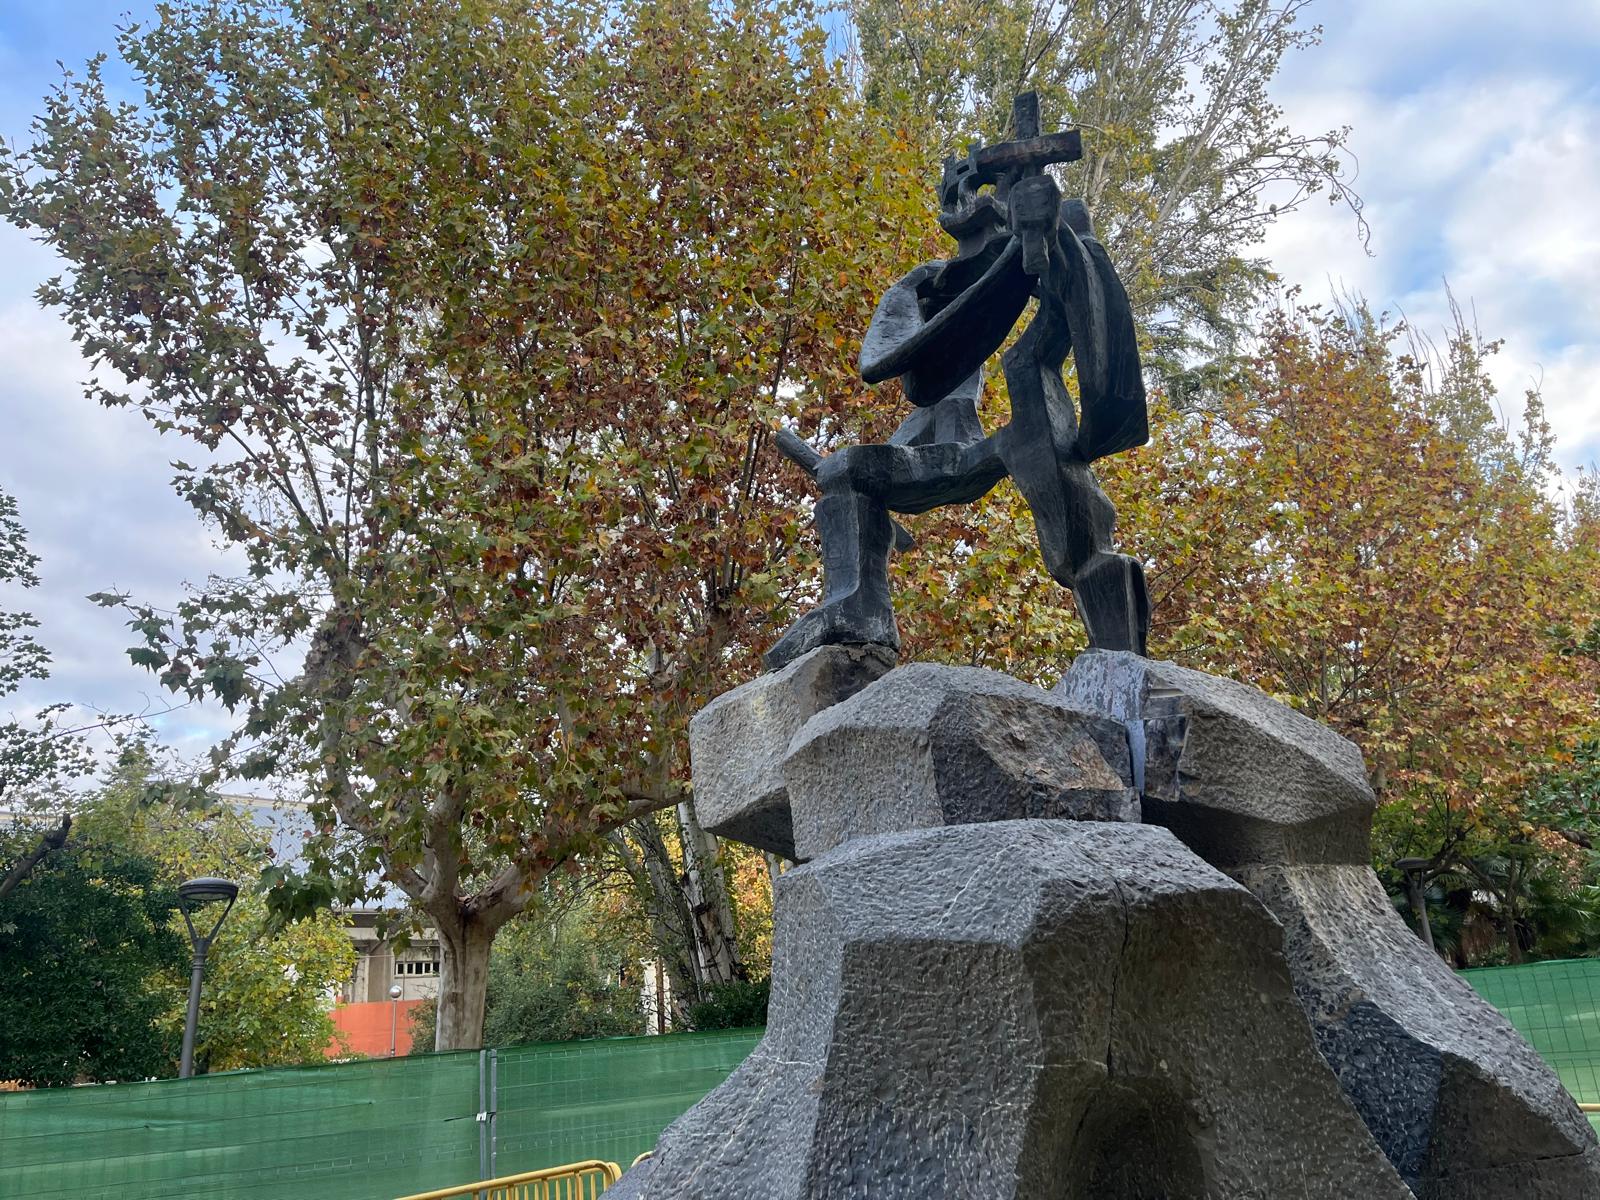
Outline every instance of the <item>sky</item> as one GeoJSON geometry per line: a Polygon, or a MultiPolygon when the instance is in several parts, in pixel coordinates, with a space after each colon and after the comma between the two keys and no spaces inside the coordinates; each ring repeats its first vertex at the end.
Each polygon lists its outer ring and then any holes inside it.
{"type": "MultiPolygon", "coordinates": [[[[1438,339],[1448,327],[1451,292],[1486,337],[1505,341],[1490,367],[1508,416],[1515,418],[1529,386],[1542,390],[1563,467],[1593,466],[1600,454],[1600,0],[1315,0],[1307,16],[1324,27],[1322,44],[1288,58],[1272,92],[1294,130],[1310,133],[1345,126],[1371,236],[1364,248],[1348,210],[1316,202],[1278,222],[1260,250],[1313,302],[1354,293],[1438,339]]],[[[12,698],[18,711],[60,699],[86,713],[158,711],[170,703],[148,674],[125,660],[131,638],[119,615],[86,602],[90,592],[119,589],[161,606],[175,603],[185,583],[231,566],[169,485],[179,445],[152,432],[136,413],[102,411],[81,394],[85,368],[58,317],[39,309],[31,293],[58,268],[51,255],[10,226],[0,226],[0,487],[15,495],[41,561],[42,585],[25,596],[55,657],[53,678],[12,698]]],[[[0,0],[0,137],[17,144],[61,69],[113,48],[115,27],[128,15],[148,19],[154,0],[0,0]]],[[[184,754],[197,754],[229,728],[228,715],[215,707],[190,707],[151,718],[161,737],[184,754]]]]}

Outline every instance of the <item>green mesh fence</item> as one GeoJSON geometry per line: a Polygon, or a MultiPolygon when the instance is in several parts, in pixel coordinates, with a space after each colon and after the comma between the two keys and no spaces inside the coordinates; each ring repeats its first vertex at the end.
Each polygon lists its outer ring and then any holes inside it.
{"type": "Polygon", "coordinates": [[[662,1128],[728,1075],[757,1043],[760,1030],[512,1047],[506,1049],[204,1076],[193,1079],[0,1094],[0,1199],[151,1200],[198,1196],[216,1200],[380,1200],[475,1180],[489,1163],[502,1175],[596,1157],[626,1164],[653,1145],[662,1128]]]}
{"type": "Polygon", "coordinates": [[[641,1153],[653,1147],[661,1130],[726,1078],[753,1049],[761,1031],[736,1032],[514,1047],[496,1051],[491,1067],[497,1110],[493,1128],[494,1165],[501,1174],[594,1157],[627,1166],[641,1153]]]}
{"type": "MultiPolygon", "coordinates": [[[[375,1200],[472,1181],[486,1168],[502,1175],[591,1157],[627,1164],[654,1144],[661,1129],[724,1079],[754,1048],[761,1030],[509,1047],[496,1050],[205,1076],[196,1079],[0,1094],[0,1199],[144,1200],[199,1196],[214,1200],[375,1200]]],[[[1528,1038],[1580,1101],[1600,1103],[1600,959],[1463,971],[1464,979],[1528,1038]]]]}
{"type": "Polygon", "coordinates": [[[1600,959],[1572,959],[1509,967],[1471,969],[1460,974],[1487,1001],[1503,1013],[1559,1075],[1563,1083],[1580,1103],[1600,1103],[1600,959]]]}

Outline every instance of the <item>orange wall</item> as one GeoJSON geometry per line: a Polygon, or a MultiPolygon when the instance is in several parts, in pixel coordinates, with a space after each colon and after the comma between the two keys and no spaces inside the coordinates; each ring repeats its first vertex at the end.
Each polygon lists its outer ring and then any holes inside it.
{"type": "Polygon", "coordinates": [[[374,1057],[388,1057],[391,1049],[391,1022],[393,1022],[395,1054],[401,1056],[409,1054],[412,1047],[409,1015],[424,1000],[401,1000],[341,1004],[336,1006],[331,1015],[344,1044],[344,1051],[337,1044],[329,1047],[329,1057],[338,1057],[345,1053],[374,1057]]]}

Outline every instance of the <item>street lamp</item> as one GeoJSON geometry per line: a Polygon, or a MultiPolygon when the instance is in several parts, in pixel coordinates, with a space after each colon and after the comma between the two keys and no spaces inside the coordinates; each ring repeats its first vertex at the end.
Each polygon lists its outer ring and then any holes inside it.
{"type": "Polygon", "coordinates": [[[238,884],[218,878],[203,877],[183,882],[178,888],[179,905],[187,927],[193,951],[192,969],[180,1066],[180,1078],[192,1077],[200,993],[207,952],[238,894],[238,884]],[[200,935],[191,916],[205,905],[225,901],[225,907],[205,935],[200,935]]]}
{"type": "Polygon", "coordinates": [[[398,984],[393,984],[389,990],[389,995],[391,999],[391,1042],[390,1057],[396,1056],[397,1046],[397,1026],[398,1002],[402,994],[402,987],[398,984]]]}
{"type": "Polygon", "coordinates": [[[1431,859],[1416,857],[1398,859],[1394,865],[1404,874],[1409,901],[1417,921],[1421,937],[1431,951],[1435,948],[1423,890],[1424,873],[1431,864],[1431,859]]]}

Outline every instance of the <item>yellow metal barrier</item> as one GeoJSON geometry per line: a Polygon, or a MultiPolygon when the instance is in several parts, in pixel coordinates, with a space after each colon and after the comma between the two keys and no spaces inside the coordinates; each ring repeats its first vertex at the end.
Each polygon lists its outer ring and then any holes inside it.
{"type": "Polygon", "coordinates": [[[451,1200],[456,1197],[471,1200],[594,1200],[621,1177],[621,1169],[614,1163],[597,1160],[590,1160],[553,1168],[503,1177],[404,1197],[399,1200],[451,1200]]]}

